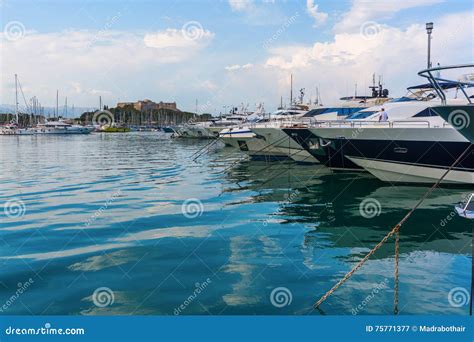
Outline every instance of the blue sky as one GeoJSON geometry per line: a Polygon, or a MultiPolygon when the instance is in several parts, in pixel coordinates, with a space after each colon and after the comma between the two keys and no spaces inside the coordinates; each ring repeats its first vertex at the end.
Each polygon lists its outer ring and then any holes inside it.
{"type": "Polygon", "coordinates": [[[320,87],[323,100],[329,102],[353,92],[356,82],[361,93],[371,80],[372,73],[382,74],[387,87],[396,95],[403,94],[404,88],[418,81],[416,74],[426,63],[426,37],[424,22],[435,21],[433,44],[433,61],[447,64],[474,61],[473,2],[469,0],[449,0],[372,1],[354,0],[320,1],[316,0],[286,1],[236,1],[15,1],[3,0],[1,4],[3,32],[1,36],[2,52],[1,103],[13,103],[13,74],[18,72],[27,97],[36,95],[45,106],[55,103],[55,91],[59,89],[61,97],[68,96],[68,103],[78,106],[96,106],[100,95],[106,104],[113,106],[118,101],[131,101],[144,98],[178,102],[179,107],[186,110],[195,110],[195,99],[199,100],[199,111],[219,113],[225,105],[247,104],[251,107],[263,101],[267,110],[273,110],[283,96],[287,102],[289,75],[294,74],[296,88],[306,87],[307,99],[314,95],[316,86],[320,87]]]}

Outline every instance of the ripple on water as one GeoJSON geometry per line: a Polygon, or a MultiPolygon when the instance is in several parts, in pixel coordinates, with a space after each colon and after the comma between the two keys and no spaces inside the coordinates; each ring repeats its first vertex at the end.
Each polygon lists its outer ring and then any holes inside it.
{"type": "MultiPolygon", "coordinates": [[[[153,133],[131,133],[60,137],[0,137],[0,204],[15,198],[24,204],[24,213],[16,217],[0,217],[0,264],[4,286],[0,288],[0,302],[14,294],[18,283],[32,278],[36,283],[21,297],[28,309],[16,304],[9,307],[9,314],[172,314],[194,291],[196,284],[210,279],[209,288],[199,296],[199,305],[189,305],[182,314],[306,314],[311,312],[311,304],[370,250],[419,198],[425,188],[405,186],[396,188],[374,181],[369,175],[334,174],[319,166],[251,161],[236,150],[217,145],[194,161],[194,156],[210,142],[177,140],[153,133]],[[115,293],[115,304],[102,309],[94,305],[92,299],[93,290],[106,286],[115,293]],[[292,294],[292,304],[280,309],[269,304],[269,294],[277,287],[286,287],[292,294]],[[359,205],[366,198],[376,198],[381,204],[381,214],[370,219],[360,216],[359,205]]],[[[447,295],[452,288],[469,286],[470,257],[470,226],[462,219],[455,217],[442,227],[440,223],[452,212],[452,203],[456,203],[465,191],[461,189],[444,189],[433,193],[420,212],[412,217],[401,232],[400,291],[401,314],[467,313],[467,307],[450,307],[447,295]]],[[[362,314],[384,314],[393,310],[393,241],[389,241],[353,278],[338,290],[338,295],[324,304],[325,314],[351,314],[354,307],[363,301],[374,287],[387,279],[389,285],[362,308],[362,314]]]]}

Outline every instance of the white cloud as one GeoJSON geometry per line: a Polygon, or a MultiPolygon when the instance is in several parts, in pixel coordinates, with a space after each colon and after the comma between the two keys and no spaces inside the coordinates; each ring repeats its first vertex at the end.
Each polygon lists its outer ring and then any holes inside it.
{"type": "MultiPolygon", "coordinates": [[[[18,73],[26,88],[29,84],[34,91],[26,94],[27,98],[36,95],[45,106],[54,102],[55,91],[59,88],[62,95],[72,95],[69,102],[78,104],[95,103],[99,94],[115,100],[119,98],[127,98],[139,88],[143,92],[143,85],[131,82],[145,78],[147,83],[154,82],[146,77],[156,71],[158,66],[165,64],[182,63],[195,58],[212,40],[215,34],[204,29],[192,39],[183,36],[181,30],[168,29],[160,32],[143,32],[70,30],[46,33],[28,32],[20,39],[13,41],[5,39],[4,33],[0,33],[0,40],[2,44],[1,81],[0,85],[1,103],[11,103],[14,85],[11,81],[14,73],[18,73]]],[[[162,69],[161,74],[170,72],[162,69]]],[[[179,75],[179,70],[175,70],[174,74],[179,75]]]]}
{"type": "Polygon", "coordinates": [[[150,34],[146,34],[144,38],[144,42],[146,46],[159,49],[172,48],[186,48],[203,47],[209,43],[213,38],[214,34],[207,30],[197,28],[198,31],[194,32],[194,39],[189,39],[186,35],[182,30],[172,29],[167,29],[163,31],[155,33],[150,34]]]}
{"type": "MultiPolygon", "coordinates": [[[[331,41],[323,41],[301,46],[281,46],[270,49],[271,56],[267,58],[264,64],[266,75],[273,83],[278,85],[281,94],[287,86],[290,72],[295,74],[295,83],[312,90],[319,83],[325,101],[334,100],[341,96],[353,94],[354,84],[358,83],[359,94],[369,85],[372,73],[382,74],[389,89],[398,95],[402,95],[406,87],[415,83],[426,82],[416,74],[426,66],[426,45],[427,37],[424,24],[413,24],[405,28],[397,28],[385,25],[379,25],[379,31],[368,39],[362,33],[337,33],[331,41]]],[[[474,33],[471,29],[474,22],[474,12],[463,12],[432,19],[435,23],[434,37],[432,43],[432,62],[444,65],[465,63],[474,59],[474,51],[470,43],[474,40],[474,33]]]]}
{"type": "Polygon", "coordinates": [[[240,14],[240,16],[246,25],[260,26],[269,25],[274,25],[285,20],[288,13],[283,12],[278,6],[274,6],[275,2],[274,0],[262,0],[258,1],[250,0],[227,0],[232,11],[240,14]]]}
{"type": "Polygon", "coordinates": [[[346,13],[344,14],[342,19],[335,27],[336,32],[352,32],[357,30],[368,21],[381,21],[390,18],[398,12],[403,10],[423,6],[428,6],[442,2],[445,0],[411,0],[409,1],[393,0],[373,1],[363,0],[353,0],[351,9],[346,13]]]}
{"type": "Polygon", "coordinates": [[[219,87],[211,80],[206,80],[200,83],[201,87],[202,87],[210,91],[216,90],[219,87]]]}
{"type": "Polygon", "coordinates": [[[250,63],[246,63],[248,64],[240,65],[236,64],[234,65],[226,66],[224,69],[228,71],[233,71],[243,69],[249,69],[253,67],[254,65],[250,63]]]}
{"type": "Polygon", "coordinates": [[[235,11],[248,11],[253,9],[254,7],[254,5],[253,0],[229,0],[229,4],[232,10],[235,11]]]}
{"type": "Polygon", "coordinates": [[[318,11],[318,5],[314,4],[314,0],[307,0],[306,5],[306,6],[307,11],[311,17],[315,20],[315,26],[319,26],[320,25],[326,21],[328,17],[328,14],[320,11],[318,11]]]}
{"type": "Polygon", "coordinates": [[[87,91],[88,94],[95,95],[112,95],[112,92],[107,90],[93,89],[91,89],[87,91]]]}

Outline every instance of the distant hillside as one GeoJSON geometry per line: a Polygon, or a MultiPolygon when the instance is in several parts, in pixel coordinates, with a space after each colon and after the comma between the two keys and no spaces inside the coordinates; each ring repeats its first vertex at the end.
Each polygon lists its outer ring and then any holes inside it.
{"type": "MultiPolygon", "coordinates": [[[[67,116],[64,106],[59,106],[59,115],[63,117],[71,118],[75,118],[79,117],[82,113],[94,110],[93,108],[89,107],[74,107],[74,111],[72,106],[68,106],[67,111],[67,116]]],[[[15,105],[4,104],[0,104],[0,113],[8,114],[15,114],[15,105]]],[[[56,108],[54,107],[43,107],[43,111],[45,116],[55,116],[56,108]]],[[[27,113],[28,111],[24,105],[19,107],[19,111],[23,113],[27,113]]]]}
{"type": "Polygon", "coordinates": [[[110,121],[109,116],[113,116],[113,122],[126,125],[173,125],[180,124],[192,121],[204,121],[208,120],[213,116],[210,114],[202,114],[200,115],[190,112],[177,111],[168,109],[160,109],[143,112],[138,111],[131,105],[120,108],[108,108],[104,105],[104,111],[100,112],[84,112],[80,117],[80,121],[84,124],[97,124],[92,121],[110,121]],[[94,120],[94,115],[96,116],[94,120]]]}

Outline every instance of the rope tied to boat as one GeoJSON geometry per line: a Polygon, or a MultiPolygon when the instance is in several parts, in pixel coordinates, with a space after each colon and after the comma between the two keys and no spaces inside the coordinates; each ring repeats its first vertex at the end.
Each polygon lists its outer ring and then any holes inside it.
{"type": "MultiPolygon", "coordinates": [[[[387,233],[383,239],[361,260],[340,280],[313,305],[316,309],[343,284],[359,269],[360,269],[367,260],[386,242],[397,232],[396,249],[396,254],[398,254],[398,240],[399,230],[403,225],[412,215],[426,199],[440,184],[448,174],[465,156],[471,149],[472,144],[470,144],[463,152],[443,174],[433,186],[429,188],[416,204],[389,233],[387,233]]],[[[398,315],[398,256],[396,255],[395,259],[395,301],[394,299],[395,307],[394,312],[398,315]]]]}

